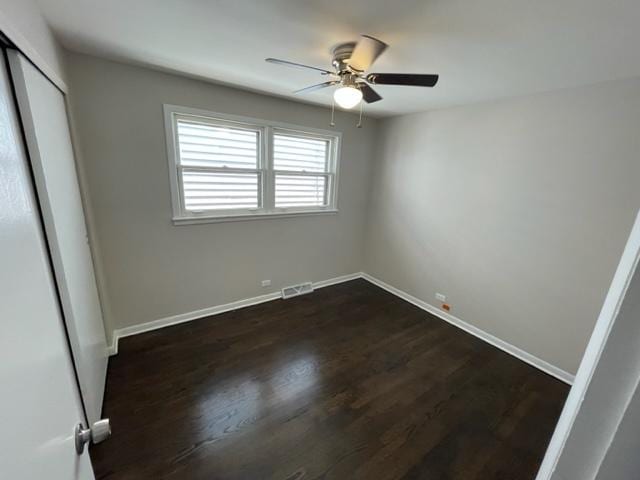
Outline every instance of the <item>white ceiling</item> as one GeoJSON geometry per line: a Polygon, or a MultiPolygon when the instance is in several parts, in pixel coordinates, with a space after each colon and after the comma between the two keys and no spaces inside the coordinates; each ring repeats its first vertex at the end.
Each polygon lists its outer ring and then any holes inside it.
{"type": "Polygon", "coordinates": [[[381,72],[440,73],[440,83],[433,89],[412,87],[376,86],[384,99],[366,110],[378,116],[404,113],[575,86],[640,75],[640,1],[636,0],[93,0],[38,0],[46,17],[63,44],[72,50],[169,70],[228,84],[316,103],[331,104],[331,92],[327,90],[299,97],[292,95],[291,91],[325,80],[319,74],[267,64],[264,57],[274,57],[330,68],[329,48],[336,43],[357,39],[361,32],[380,38],[391,45],[371,70],[381,72]]]}

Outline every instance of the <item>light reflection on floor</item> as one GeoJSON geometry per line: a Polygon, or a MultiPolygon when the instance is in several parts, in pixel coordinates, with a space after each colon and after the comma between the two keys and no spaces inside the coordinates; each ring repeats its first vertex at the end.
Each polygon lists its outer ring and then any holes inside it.
{"type": "MultiPolygon", "coordinates": [[[[237,442],[243,438],[242,434],[243,426],[248,430],[261,418],[270,415],[274,409],[287,410],[287,403],[313,403],[314,395],[322,386],[322,378],[319,359],[314,352],[306,350],[293,357],[275,362],[274,374],[269,367],[267,372],[261,365],[255,371],[248,371],[225,379],[220,382],[209,382],[207,391],[201,394],[192,415],[192,421],[198,424],[198,428],[192,430],[199,432],[198,438],[194,438],[195,443],[202,442],[211,443],[219,441],[237,442]]],[[[271,360],[265,363],[272,364],[271,360]]]]}

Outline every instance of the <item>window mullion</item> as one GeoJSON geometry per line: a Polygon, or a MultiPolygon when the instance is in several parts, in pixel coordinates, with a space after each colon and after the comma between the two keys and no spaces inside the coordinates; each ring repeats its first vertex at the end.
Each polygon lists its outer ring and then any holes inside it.
{"type": "Polygon", "coordinates": [[[264,203],[263,208],[270,210],[275,209],[275,177],[273,169],[273,128],[268,126],[265,129],[265,138],[263,144],[264,151],[263,160],[264,182],[265,187],[264,194],[264,203]]]}

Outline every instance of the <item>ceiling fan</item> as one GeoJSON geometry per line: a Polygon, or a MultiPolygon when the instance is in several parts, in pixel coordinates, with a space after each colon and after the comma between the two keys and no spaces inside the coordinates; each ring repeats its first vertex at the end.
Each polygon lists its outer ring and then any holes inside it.
{"type": "Polygon", "coordinates": [[[298,90],[293,93],[306,93],[333,86],[339,86],[334,93],[334,100],[340,106],[346,109],[350,109],[356,106],[363,100],[367,103],[373,103],[383,99],[370,85],[393,85],[427,87],[434,87],[438,81],[439,76],[434,74],[371,73],[365,73],[382,53],[388,48],[387,44],[373,37],[366,35],[361,35],[361,39],[357,42],[348,42],[339,44],[331,50],[333,71],[325,69],[268,57],[266,61],[271,63],[288,66],[314,70],[331,77],[328,81],[298,90]]]}

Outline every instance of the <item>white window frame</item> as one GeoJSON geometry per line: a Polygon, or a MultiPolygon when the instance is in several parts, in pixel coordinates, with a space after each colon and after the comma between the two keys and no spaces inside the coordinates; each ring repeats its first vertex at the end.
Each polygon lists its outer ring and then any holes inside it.
{"type": "Polygon", "coordinates": [[[175,225],[232,221],[297,216],[331,214],[337,213],[337,194],[340,148],[342,137],[340,132],[330,131],[259,119],[173,105],[163,104],[168,156],[172,213],[172,220],[175,225]],[[225,172],[229,173],[240,172],[247,173],[256,172],[259,176],[258,187],[259,191],[258,208],[195,212],[186,210],[184,206],[184,198],[181,177],[182,169],[197,170],[197,168],[180,166],[179,147],[177,132],[177,121],[182,118],[217,125],[223,125],[251,129],[259,132],[258,153],[258,165],[256,170],[204,167],[205,171],[225,172]],[[275,133],[327,140],[329,144],[327,151],[327,172],[307,172],[278,170],[277,174],[323,176],[327,177],[326,205],[306,207],[275,207],[275,173],[273,166],[273,137],[275,133]]]}

